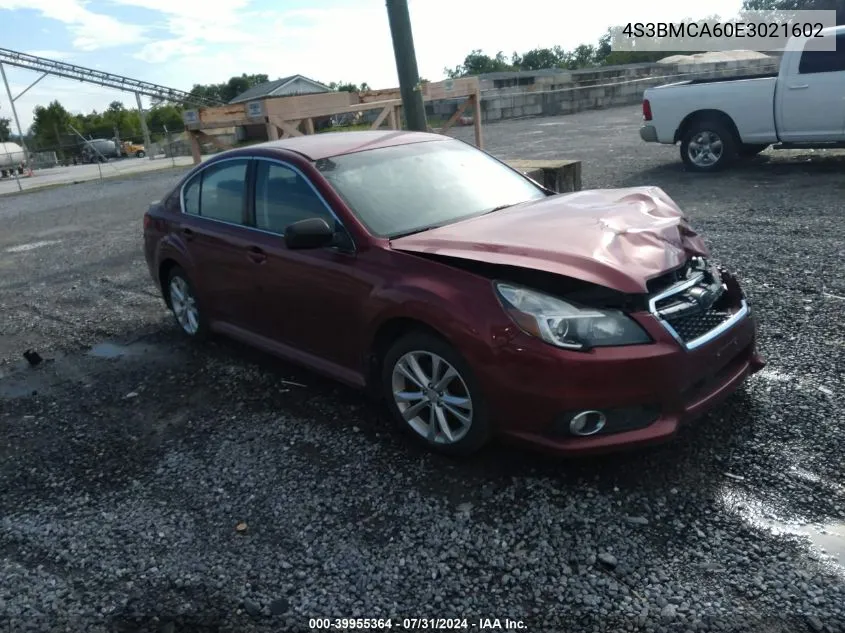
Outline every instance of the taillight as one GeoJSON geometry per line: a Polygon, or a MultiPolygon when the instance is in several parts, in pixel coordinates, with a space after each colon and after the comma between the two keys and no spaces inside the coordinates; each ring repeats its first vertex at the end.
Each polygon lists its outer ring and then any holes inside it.
{"type": "Polygon", "coordinates": [[[150,213],[144,213],[143,220],[143,227],[145,230],[150,228],[151,227],[153,222],[152,217],[148,214],[150,213]]]}
{"type": "Polygon", "coordinates": [[[644,99],[642,103],[643,119],[646,121],[652,121],[652,113],[650,103],[648,99],[644,99]]]}

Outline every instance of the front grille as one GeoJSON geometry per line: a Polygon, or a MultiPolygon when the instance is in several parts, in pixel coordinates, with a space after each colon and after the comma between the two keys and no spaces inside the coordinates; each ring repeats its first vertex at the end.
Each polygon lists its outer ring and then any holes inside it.
{"type": "Polygon", "coordinates": [[[723,310],[711,309],[710,310],[678,317],[664,319],[666,323],[670,326],[684,343],[688,343],[705,335],[718,327],[730,319],[732,315],[731,313],[723,310]]]}
{"type": "Polygon", "coordinates": [[[747,310],[741,294],[730,288],[722,272],[716,268],[705,265],[691,274],[688,280],[677,283],[652,297],[649,302],[651,311],[675,338],[689,349],[705,343],[710,338],[707,336],[733,319],[739,319],[747,310]]]}

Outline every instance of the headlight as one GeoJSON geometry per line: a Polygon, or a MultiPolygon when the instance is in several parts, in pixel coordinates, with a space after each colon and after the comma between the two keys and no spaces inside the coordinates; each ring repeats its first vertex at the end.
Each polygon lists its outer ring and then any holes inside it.
{"type": "Polygon", "coordinates": [[[563,300],[523,287],[507,283],[495,283],[499,298],[506,311],[520,328],[550,344],[567,349],[584,350],[594,347],[629,345],[650,343],[652,339],[634,320],[618,310],[602,310],[578,306],[563,300]]]}

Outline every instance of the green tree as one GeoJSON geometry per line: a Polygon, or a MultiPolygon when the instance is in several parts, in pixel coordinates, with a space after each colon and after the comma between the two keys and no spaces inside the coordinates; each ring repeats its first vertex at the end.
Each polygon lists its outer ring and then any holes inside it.
{"type": "Polygon", "coordinates": [[[195,84],[189,93],[193,96],[227,103],[250,88],[268,82],[268,75],[264,74],[244,74],[231,77],[228,81],[217,84],[195,84]]]}
{"type": "Polygon", "coordinates": [[[11,121],[7,118],[0,118],[0,142],[8,142],[11,136],[11,131],[10,127],[11,121]]]}
{"type": "Polygon", "coordinates": [[[568,59],[568,53],[558,45],[553,48],[540,48],[531,50],[522,55],[515,53],[512,56],[512,66],[521,70],[536,70],[553,68],[566,66],[568,59]]]}
{"type": "Polygon", "coordinates": [[[182,116],[183,111],[181,107],[173,104],[166,104],[151,108],[147,115],[147,122],[152,134],[161,133],[165,128],[170,132],[181,132],[184,128],[184,124],[182,116]]]}
{"type": "Polygon", "coordinates": [[[70,131],[69,124],[72,118],[70,113],[64,108],[58,100],[54,100],[46,107],[38,105],[34,108],[33,113],[34,118],[31,133],[38,144],[45,147],[62,145],[62,136],[70,131]]]}
{"type": "Polygon", "coordinates": [[[742,7],[745,10],[768,11],[827,10],[836,10],[836,25],[845,25],[845,0],[744,0],[742,7]]]}
{"type": "Polygon", "coordinates": [[[371,88],[367,82],[363,82],[359,85],[351,82],[339,82],[333,81],[326,84],[331,90],[335,91],[358,92],[365,92],[371,90],[371,88]]]}
{"type": "Polygon", "coordinates": [[[503,52],[499,51],[493,58],[485,54],[479,49],[475,49],[466,56],[463,63],[452,69],[444,68],[444,73],[450,78],[456,78],[481,74],[514,70],[513,64],[508,61],[503,52]]]}

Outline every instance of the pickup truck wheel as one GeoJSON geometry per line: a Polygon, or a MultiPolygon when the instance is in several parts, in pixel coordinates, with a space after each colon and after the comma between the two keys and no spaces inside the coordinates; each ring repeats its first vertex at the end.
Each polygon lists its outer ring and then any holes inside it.
{"type": "Polygon", "coordinates": [[[693,124],[686,133],[682,140],[680,150],[682,160],[689,169],[700,172],[711,172],[719,170],[726,166],[736,155],[736,142],[733,132],[724,124],[717,120],[704,119],[693,124]]]}

